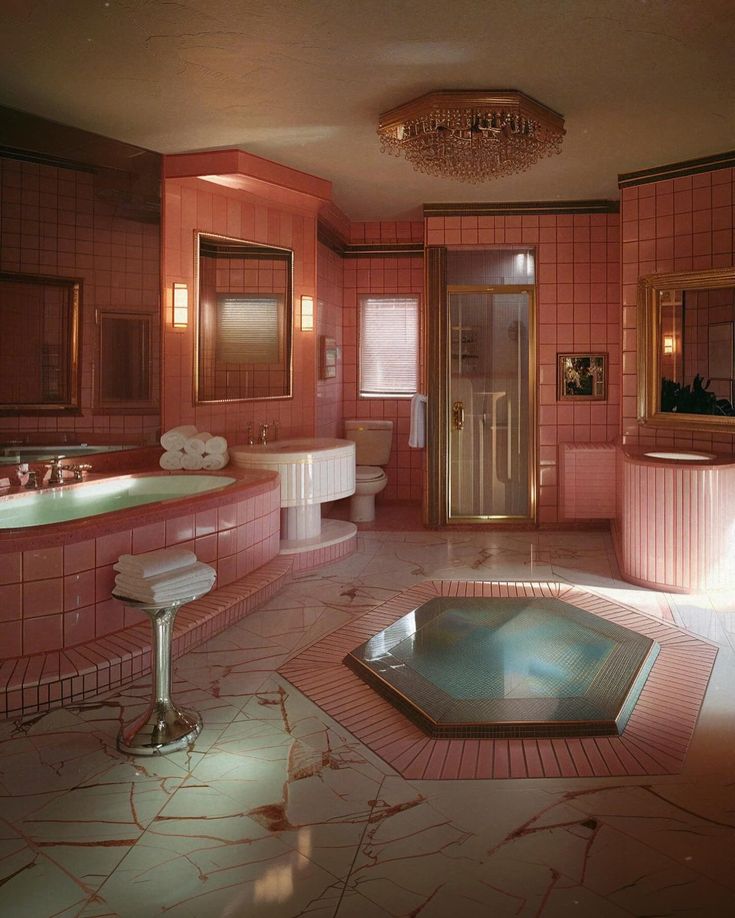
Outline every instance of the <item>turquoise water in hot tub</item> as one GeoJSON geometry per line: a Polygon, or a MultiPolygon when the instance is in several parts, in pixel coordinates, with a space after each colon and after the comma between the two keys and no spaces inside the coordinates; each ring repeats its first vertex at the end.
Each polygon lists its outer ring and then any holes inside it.
{"type": "Polygon", "coordinates": [[[34,492],[11,495],[0,500],[0,530],[32,527],[75,520],[148,504],[185,497],[223,488],[235,482],[235,478],[213,475],[150,475],[137,477],[127,476],[44,489],[34,492]]]}

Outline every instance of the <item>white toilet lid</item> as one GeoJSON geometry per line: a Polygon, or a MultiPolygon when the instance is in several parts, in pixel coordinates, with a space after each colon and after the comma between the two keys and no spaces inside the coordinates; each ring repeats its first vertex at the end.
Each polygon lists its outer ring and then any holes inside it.
{"type": "Polygon", "coordinates": [[[367,466],[356,466],[356,481],[370,481],[379,479],[385,475],[384,471],[381,467],[367,466]]]}

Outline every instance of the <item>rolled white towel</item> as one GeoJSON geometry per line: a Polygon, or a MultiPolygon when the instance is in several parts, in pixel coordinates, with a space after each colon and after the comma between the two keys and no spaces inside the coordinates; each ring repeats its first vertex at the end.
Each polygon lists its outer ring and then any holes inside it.
{"type": "Polygon", "coordinates": [[[171,429],[163,434],[160,439],[161,446],[166,450],[179,450],[183,448],[186,441],[197,433],[197,428],[193,425],[182,425],[171,429]]]}
{"type": "Polygon", "coordinates": [[[218,455],[224,455],[228,450],[228,441],[223,436],[215,436],[208,439],[205,445],[205,454],[218,455]]]}
{"type": "Polygon", "coordinates": [[[168,450],[161,455],[159,462],[161,468],[170,471],[182,469],[183,452],[179,450],[174,451],[168,450]]]}
{"type": "Polygon", "coordinates": [[[128,554],[121,555],[114,566],[115,570],[130,576],[142,578],[151,578],[174,571],[180,572],[184,569],[190,568],[199,563],[196,555],[187,549],[171,547],[134,555],[128,554]]]}
{"type": "Polygon", "coordinates": [[[203,456],[195,454],[182,453],[182,469],[187,470],[201,470],[203,467],[203,456]]]}
{"type": "Polygon", "coordinates": [[[224,454],[208,454],[203,457],[203,469],[209,471],[218,471],[224,469],[228,464],[230,460],[229,453],[225,452],[224,454]]]}
{"type": "Polygon", "coordinates": [[[211,434],[207,432],[200,433],[196,433],[186,441],[183,448],[185,453],[192,455],[203,455],[205,452],[206,443],[211,438],[211,434]]]}

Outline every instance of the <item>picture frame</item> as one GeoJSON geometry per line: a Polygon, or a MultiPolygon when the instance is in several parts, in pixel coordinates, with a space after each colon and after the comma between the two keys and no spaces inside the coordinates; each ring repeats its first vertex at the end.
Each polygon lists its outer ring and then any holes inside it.
{"type": "Polygon", "coordinates": [[[557,397],[558,401],[575,400],[589,400],[602,401],[607,399],[608,362],[608,353],[559,353],[557,357],[557,397]]]}

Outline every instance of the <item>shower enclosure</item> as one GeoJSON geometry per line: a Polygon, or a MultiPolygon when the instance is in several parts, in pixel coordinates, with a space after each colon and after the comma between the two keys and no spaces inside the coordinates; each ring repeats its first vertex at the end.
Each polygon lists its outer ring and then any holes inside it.
{"type": "Polygon", "coordinates": [[[432,265],[429,271],[431,301],[429,328],[430,403],[435,403],[431,418],[434,435],[431,439],[429,520],[435,524],[533,520],[535,516],[534,315],[533,254],[531,250],[450,250],[440,261],[441,283],[432,285],[432,265]]]}

